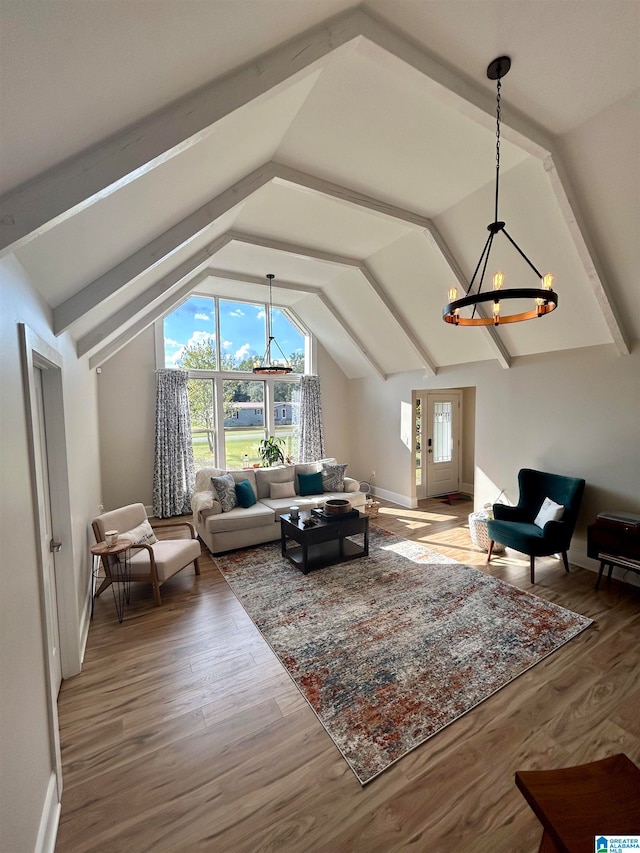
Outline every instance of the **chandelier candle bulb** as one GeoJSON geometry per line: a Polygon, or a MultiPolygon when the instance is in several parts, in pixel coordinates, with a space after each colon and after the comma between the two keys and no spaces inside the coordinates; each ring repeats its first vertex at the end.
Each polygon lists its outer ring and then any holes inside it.
{"type": "Polygon", "coordinates": [[[554,276],[549,273],[543,275],[536,267],[507,231],[505,221],[499,217],[500,138],[501,134],[501,81],[511,68],[511,59],[507,56],[500,56],[491,62],[487,68],[487,78],[496,81],[496,154],[494,220],[487,226],[488,236],[472,277],[463,295],[458,299],[457,290],[452,288],[448,292],[449,301],[442,312],[443,321],[450,324],[465,326],[484,326],[514,323],[545,316],[557,308],[559,298],[553,289],[554,276]],[[509,287],[504,290],[505,274],[499,269],[493,277],[493,291],[482,289],[494,239],[504,236],[536,276],[537,287],[509,287]],[[520,310],[517,306],[524,300],[530,300],[529,310],[520,310]],[[506,303],[506,307],[500,313],[500,303],[506,303]],[[489,309],[489,303],[493,303],[493,311],[489,309]]]}

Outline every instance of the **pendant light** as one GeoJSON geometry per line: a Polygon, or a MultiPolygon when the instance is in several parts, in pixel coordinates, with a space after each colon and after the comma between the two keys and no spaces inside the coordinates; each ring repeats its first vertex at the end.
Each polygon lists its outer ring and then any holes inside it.
{"type": "Polygon", "coordinates": [[[267,274],[266,278],[269,280],[269,311],[267,317],[267,347],[263,358],[261,362],[257,362],[253,368],[253,373],[263,375],[283,375],[291,373],[292,369],[288,360],[272,334],[272,280],[276,277],[272,274],[267,274]],[[282,363],[279,359],[272,359],[272,343],[277,348],[283,359],[282,363]]]}
{"type": "Polygon", "coordinates": [[[496,120],[496,175],[494,221],[487,226],[489,234],[471,280],[464,296],[458,299],[458,288],[452,287],[448,292],[448,303],[443,310],[443,319],[448,323],[461,326],[484,326],[518,322],[544,316],[557,308],[558,298],[553,288],[554,276],[550,273],[542,275],[506,230],[505,222],[498,219],[501,111],[501,80],[508,72],[511,66],[510,57],[502,56],[492,61],[487,68],[487,78],[497,81],[496,120]],[[493,291],[481,292],[493,242],[495,235],[503,234],[532,270],[539,283],[538,287],[502,289],[506,277],[502,271],[497,271],[493,277],[493,291]],[[508,313],[503,310],[504,303],[522,299],[531,300],[532,307],[526,311],[508,313]],[[491,316],[481,316],[476,310],[481,303],[492,303],[491,316]],[[472,308],[471,314],[461,314],[461,309],[472,308]],[[478,273],[480,273],[477,289],[473,292],[478,273]]]}

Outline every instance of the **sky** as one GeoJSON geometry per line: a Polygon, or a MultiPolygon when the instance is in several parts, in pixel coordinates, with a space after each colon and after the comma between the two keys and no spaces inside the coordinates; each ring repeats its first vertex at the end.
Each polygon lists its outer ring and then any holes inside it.
{"type": "MultiPolygon", "coordinates": [[[[249,355],[260,361],[265,354],[265,306],[220,299],[219,303],[220,309],[221,352],[233,355],[236,359],[241,360],[249,355]]],[[[164,319],[165,349],[165,367],[174,367],[182,356],[185,347],[209,338],[215,339],[215,303],[212,297],[192,296],[164,319]]],[[[273,308],[273,335],[286,357],[304,350],[304,339],[279,309],[273,308]]],[[[272,343],[272,360],[281,356],[276,345],[272,343]]]]}

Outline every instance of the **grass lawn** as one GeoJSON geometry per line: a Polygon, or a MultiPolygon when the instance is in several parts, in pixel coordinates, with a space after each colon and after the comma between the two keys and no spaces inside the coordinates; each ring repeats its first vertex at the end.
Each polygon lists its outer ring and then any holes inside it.
{"type": "MultiPolygon", "coordinates": [[[[264,430],[258,430],[252,431],[244,430],[236,435],[228,431],[225,438],[226,446],[226,469],[242,469],[245,453],[248,457],[249,465],[261,462],[258,452],[258,444],[264,436],[264,430]]],[[[209,466],[215,466],[214,458],[209,449],[208,443],[205,437],[196,435],[193,441],[194,460],[196,469],[209,466]]],[[[291,452],[291,434],[283,435],[287,444],[282,448],[285,455],[291,452]]]]}

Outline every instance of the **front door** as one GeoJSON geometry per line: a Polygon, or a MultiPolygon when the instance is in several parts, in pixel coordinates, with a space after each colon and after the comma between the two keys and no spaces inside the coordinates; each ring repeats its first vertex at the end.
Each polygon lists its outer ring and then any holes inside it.
{"type": "Polygon", "coordinates": [[[442,392],[427,392],[422,398],[423,418],[421,441],[421,457],[423,472],[426,466],[426,496],[429,497],[457,492],[459,488],[460,478],[460,425],[461,391],[444,391],[442,392]]]}

